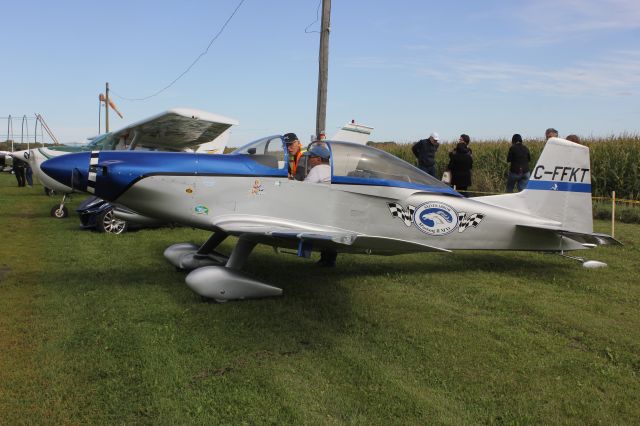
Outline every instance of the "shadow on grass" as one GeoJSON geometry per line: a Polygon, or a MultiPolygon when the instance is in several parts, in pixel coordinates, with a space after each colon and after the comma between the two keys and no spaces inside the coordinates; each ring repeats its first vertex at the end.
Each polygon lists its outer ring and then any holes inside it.
{"type": "MultiPolygon", "coordinates": [[[[465,253],[453,255],[427,254],[392,257],[372,257],[345,255],[339,257],[339,266],[335,268],[320,268],[313,262],[286,256],[276,257],[265,250],[259,250],[250,257],[246,274],[284,289],[284,298],[237,301],[219,305],[207,302],[187,287],[184,281],[186,273],[177,271],[161,258],[154,258],[151,263],[139,266],[128,262],[109,262],[104,259],[82,267],[70,264],[63,268],[34,271],[19,278],[22,283],[42,283],[45,293],[56,294],[52,303],[66,303],[61,309],[71,315],[79,315],[78,320],[86,321],[86,312],[96,312],[96,318],[114,316],[103,325],[86,325],[81,327],[110,327],[113,322],[123,321],[130,333],[138,333],[135,328],[158,327],[171,323],[182,333],[193,334],[192,342],[212,348],[222,344],[226,348],[237,348],[239,352],[268,350],[281,351],[283,346],[292,350],[305,350],[316,345],[327,347],[350,330],[355,321],[351,299],[354,286],[344,283],[348,280],[380,277],[382,287],[391,274],[411,280],[411,276],[437,274],[454,284],[458,273],[490,273],[507,274],[519,277],[535,276],[542,279],[567,273],[567,265],[543,257],[524,254],[465,253]]],[[[421,285],[431,286],[429,279],[421,285]]]]}

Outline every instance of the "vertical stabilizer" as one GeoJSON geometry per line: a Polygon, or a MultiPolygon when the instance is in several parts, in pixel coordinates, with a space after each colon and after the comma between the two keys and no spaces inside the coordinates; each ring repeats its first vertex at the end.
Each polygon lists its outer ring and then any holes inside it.
{"type": "Polygon", "coordinates": [[[534,215],[560,222],[562,230],[584,233],[593,233],[592,212],[590,156],[588,147],[559,138],[550,138],[547,142],[536,165],[531,171],[530,179],[525,190],[519,193],[476,198],[476,200],[503,207],[521,211],[534,215]]]}
{"type": "Polygon", "coordinates": [[[366,145],[374,128],[357,123],[353,120],[346,124],[333,135],[330,140],[356,143],[362,145],[366,145]]]}
{"type": "Polygon", "coordinates": [[[212,141],[200,145],[196,148],[196,152],[203,152],[211,154],[224,154],[225,149],[228,143],[230,136],[230,129],[227,129],[221,134],[212,141]]]}

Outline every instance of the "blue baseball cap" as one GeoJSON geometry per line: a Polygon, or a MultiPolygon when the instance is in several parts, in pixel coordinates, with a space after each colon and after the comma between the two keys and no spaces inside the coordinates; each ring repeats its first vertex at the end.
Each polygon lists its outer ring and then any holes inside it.
{"type": "Polygon", "coordinates": [[[323,159],[329,159],[331,154],[328,148],[324,146],[320,145],[314,145],[311,149],[305,152],[304,155],[306,155],[310,157],[319,157],[323,159]]]}

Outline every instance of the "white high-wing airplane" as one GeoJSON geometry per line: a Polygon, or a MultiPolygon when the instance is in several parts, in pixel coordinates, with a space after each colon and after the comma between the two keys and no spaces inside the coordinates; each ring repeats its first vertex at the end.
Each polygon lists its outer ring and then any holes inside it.
{"type": "Polygon", "coordinates": [[[0,157],[1,163],[0,172],[3,171],[7,171],[11,169],[13,157],[12,159],[11,152],[7,151],[0,151],[0,157]]]}
{"type": "MultiPolygon", "coordinates": [[[[165,250],[165,257],[176,267],[192,270],[186,278],[187,285],[198,294],[220,301],[280,295],[282,290],[244,275],[240,270],[257,243],[296,249],[299,256],[308,257],[312,250],[388,255],[411,252],[450,252],[454,250],[530,250],[563,253],[618,242],[608,235],[592,233],[590,160],[588,147],[558,138],[548,140],[525,190],[519,193],[471,198],[466,198],[430,175],[388,153],[368,146],[332,141],[314,142],[309,148],[308,153],[331,158],[329,163],[314,167],[329,167],[330,183],[311,183],[287,179],[288,152],[281,136],[271,136],[251,143],[228,155],[208,155],[180,153],[107,151],[75,154],[52,159],[41,165],[46,174],[64,184],[149,216],[213,231],[213,236],[199,248],[192,244],[176,244],[165,250]],[[216,252],[215,248],[230,234],[239,238],[229,258],[216,252]]],[[[606,266],[600,262],[571,257],[590,267],[606,266]]]]}
{"type": "Polygon", "coordinates": [[[29,163],[35,175],[45,187],[63,195],[62,202],[51,209],[51,216],[58,218],[66,217],[68,213],[65,203],[69,194],[73,192],[71,188],[47,176],[41,169],[41,164],[48,159],[74,152],[85,151],[116,150],[150,150],[179,151],[195,149],[199,152],[222,154],[228,142],[230,126],[239,124],[237,120],[219,115],[191,108],[174,108],[131,124],[117,131],[103,134],[92,139],[88,145],[80,147],[72,147],[64,146],[48,148],[36,148],[12,153],[13,156],[29,163]]]}

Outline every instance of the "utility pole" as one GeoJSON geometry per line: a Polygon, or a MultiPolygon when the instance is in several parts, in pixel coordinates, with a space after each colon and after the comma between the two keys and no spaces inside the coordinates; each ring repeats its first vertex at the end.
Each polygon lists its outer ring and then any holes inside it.
{"type": "Polygon", "coordinates": [[[322,14],[320,40],[319,59],[319,68],[318,87],[317,104],[316,127],[316,139],[319,140],[325,135],[326,120],[327,87],[328,73],[328,56],[329,44],[330,22],[330,18],[331,0],[323,0],[322,5],[322,14]]]}
{"type": "Polygon", "coordinates": [[[105,133],[109,133],[109,84],[110,83],[106,82],[105,101],[105,133]]]}

